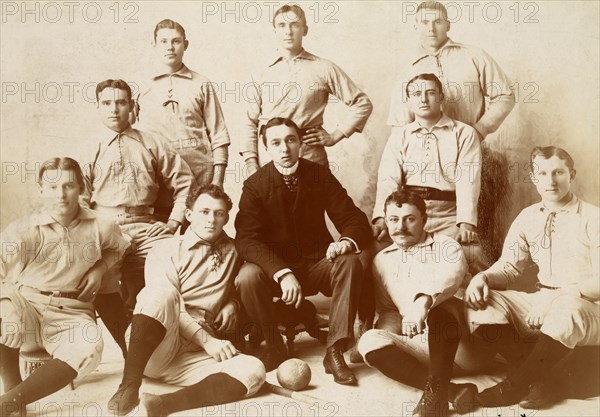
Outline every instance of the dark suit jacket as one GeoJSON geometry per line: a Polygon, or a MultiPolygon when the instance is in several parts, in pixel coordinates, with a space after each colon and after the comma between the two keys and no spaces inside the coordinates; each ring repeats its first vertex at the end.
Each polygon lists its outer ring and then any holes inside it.
{"type": "Polygon", "coordinates": [[[285,195],[288,191],[282,177],[272,162],[263,167],[244,182],[238,213],[235,221],[236,233],[236,248],[244,260],[257,264],[270,276],[281,269],[288,268],[295,270],[309,266],[324,257],[328,246],[334,240],[327,228],[324,216],[326,212],[342,237],[347,237],[352,239],[363,249],[371,238],[371,229],[365,214],[356,207],[344,188],[331,173],[329,168],[301,158],[297,172],[299,180],[297,195],[293,207],[285,204],[285,195]]]}

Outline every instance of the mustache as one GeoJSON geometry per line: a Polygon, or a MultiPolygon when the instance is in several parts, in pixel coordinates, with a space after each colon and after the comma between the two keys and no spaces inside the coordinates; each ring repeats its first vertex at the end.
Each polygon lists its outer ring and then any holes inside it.
{"type": "Polygon", "coordinates": [[[406,230],[400,230],[400,231],[393,233],[392,236],[406,236],[406,237],[410,236],[414,236],[413,234],[406,230]]]}

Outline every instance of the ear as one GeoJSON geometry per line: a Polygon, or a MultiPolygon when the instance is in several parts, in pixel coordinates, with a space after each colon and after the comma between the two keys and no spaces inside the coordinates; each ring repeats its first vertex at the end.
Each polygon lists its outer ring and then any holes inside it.
{"type": "Polygon", "coordinates": [[[570,182],[571,182],[575,179],[576,175],[576,173],[577,171],[573,168],[574,169],[570,170],[570,182]]]}
{"type": "Polygon", "coordinates": [[[535,177],[535,173],[532,171],[529,172],[529,177],[531,181],[531,182],[535,184],[536,182],[535,177]]]}
{"type": "Polygon", "coordinates": [[[451,28],[451,22],[447,20],[447,32],[449,32],[451,28]]]}
{"type": "Polygon", "coordinates": [[[189,45],[189,41],[186,39],[184,42],[184,51],[186,51],[189,45]]]}
{"type": "Polygon", "coordinates": [[[186,208],[184,212],[184,213],[186,220],[191,223],[191,217],[192,211],[190,209],[186,208]]]}
{"type": "Polygon", "coordinates": [[[229,211],[226,215],[224,224],[222,225],[226,225],[228,222],[230,218],[229,213],[229,211]]]}
{"type": "Polygon", "coordinates": [[[303,36],[307,36],[309,28],[308,25],[305,24],[304,29],[304,31],[303,36]]]}

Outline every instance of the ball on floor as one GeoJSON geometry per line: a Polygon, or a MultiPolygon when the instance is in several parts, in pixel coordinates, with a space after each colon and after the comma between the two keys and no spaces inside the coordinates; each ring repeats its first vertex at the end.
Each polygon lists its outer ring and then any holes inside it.
{"type": "Polygon", "coordinates": [[[302,360],[296,358],[292,358],[281,363],[278,368],[276,373],[278,382],[282,387],[296,391],[306,388],[310,382],[311,378],[311,370],[308,364],[302,360]]]}

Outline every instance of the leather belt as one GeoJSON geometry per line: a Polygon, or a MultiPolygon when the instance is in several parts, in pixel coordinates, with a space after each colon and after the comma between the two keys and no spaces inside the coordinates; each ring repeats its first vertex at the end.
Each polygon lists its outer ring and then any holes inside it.
{"type": "Polygon", "coordinates": [[[100,213],[104,213],[114,215],[122,214],[143,215],[150,215],[154,213],[154,208],[150,206],[136,206],[132,207],[128,206],[120,206],[114,207],[102,206],[98,205],[93,209],[100,213]]]}
{"type": "Polygon", "coordinates": [[[63,298],[73,299],[77,300],[81,292],[73,292],[51,291],[47,291],[39,290],[39,289],[28,286],[22,286],[21,288],[25,289],[27,291],[36,293],[47,296],[51,296],[63,298]]]}
{"type": "Polygon", "coordinates": [[[443,191],[435,188],[429,187],[413,186],[407,185],[402,186],[402,190],[414,193],[418,195],[425,200],[455,201],[456,201],[456,193],[453,191],[443,191]]]}

